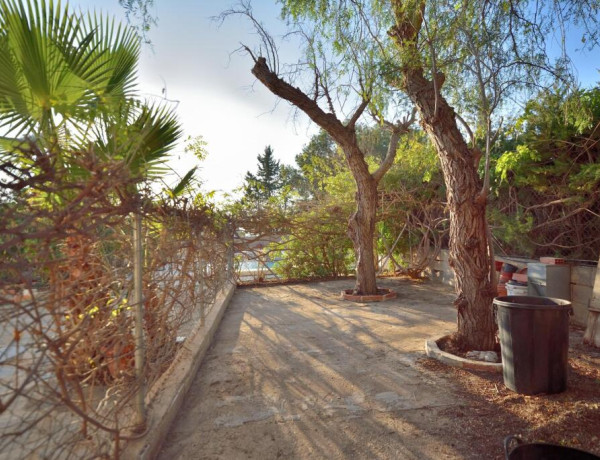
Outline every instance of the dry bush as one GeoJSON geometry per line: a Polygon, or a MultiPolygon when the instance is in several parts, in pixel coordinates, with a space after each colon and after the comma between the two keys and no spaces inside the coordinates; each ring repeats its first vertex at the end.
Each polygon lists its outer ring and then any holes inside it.
{"type": "Polygon", "coordinates": [[[92,151],[80,152],[75,165],[86,174],[75,175],[57,167],[57,158],[30,145],[26,153],[30,161],[28,167],[18,167],[8,161],[1,163],[0,218],[0,403],[0,458],[77,458],[118,456],[119,441],[130,436],[134,418],[133,398],[140,385],[134,374],[134,350],[132,210],[141,210],[144,218],[146,257],[144,271],[144,329],[146,358],[143,385],[147,388],[167,369],[186,335],[206,314],[223,283],[228,256],[226,230],[220,230],[205,210],[189,209],[184,201],[157,202],[148,196],[142,201],[129,200],[127,192],[135,183],[126,173],[122,163],[97,159],[92,151]]]}

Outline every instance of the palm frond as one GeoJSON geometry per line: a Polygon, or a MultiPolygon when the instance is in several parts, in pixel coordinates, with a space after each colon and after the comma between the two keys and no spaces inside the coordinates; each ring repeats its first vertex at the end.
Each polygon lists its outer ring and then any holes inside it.
{"type": "Polygon", "coordinates": [[[189,170],[174,188],[169,189],[169,194],[173,197],[177,197],[182,193],[191,185],[193,181],[194,175],[198,167],[196,166],[189,170]]]}
{"type": "Polygon", "coordinates": [[[122,159],[129,168],[131,173],[135,177],[144,177],[152,179],[164,174],[168,169],[163,167],[168,159],[168,154],[182,135],[181,127],[173,111],[164,106],[156,104],[148,105],[133,100],[129,100],[122,104],[118,111],[104,114],[101,122],[95,128],[94,132],[97,139],[96,148],[99,153],[107,158],[122,159]]]}
{"type": "Polygon", "coordinates": [[[32,129],[50,132],[56,129],[56,124],[69,120],[88,123],[106,106],[116,104],[121,99],[132,95],[136,76],[136,64],[139,57],[140,44],[133,29],[127,26],[115,25],[115,21],[100,15],[88,16],[87,20],[83,15],[72,13],[67,6],[63,7],[52,0],[27,1],[0,0],[0,126],[17,130],[19,134],[32,129]]]}

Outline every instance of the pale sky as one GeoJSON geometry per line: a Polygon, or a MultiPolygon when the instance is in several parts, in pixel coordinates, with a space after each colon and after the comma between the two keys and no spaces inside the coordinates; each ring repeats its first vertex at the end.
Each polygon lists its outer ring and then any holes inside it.
{"type": "MultiPolygon", "coordinates": [[[[248,21],[241,18],[230,18],[221,26],[210,19],[238,2],[234,0],[156,0],[152,11],[159,21],[148,34],[154,48],[143,45],[139,67],[139,86],[141,94],[162,97],[162,91],[165,86],[168,99],[178,101],[176,111],[184,129],[184,137],[201,135],[207,143],[208,157],[201,165],[199,176],[203,183],[203,191],[216,190],[230,192],[241,185],[246,171],[256,171],[256,156],[263,152],[266,145],[272,145],[276,158],[285,164],[294,164],[294,158],[318,129],[303,116],[294,122],[290,104],[280,101],[261,85],[250,72],[253,62],[248,55],[233,52],[243,43],[253,46],[259,42],[248,21]]],[[[257,17],[266,23],[270,32],[277,37],[286,30],[278,20],[280,8],[274,0],[253,0],[252,4],[257,17]]],[[[598,81],[598,65],[600,53],[596,52],[575,57],[579,79],[587,86],[598,81]]],[[[96,8],[125,22],[125,15],[117,0],[70,0],[71,7],[81,6],[84,11],[96,8]]],[[[182,141],[175,151],[171,166],[181,175],[197,163],[195,158],[184,154],[182,141]]],[[[282,51],[283,61],[293,62],[301,55],[296,45],[289,44],[282,51]]],[[[571,48],[579,48],[579,43],[571,43],[571,48]]]]}
{"type": "MultiPolygon", "coordinates": [[[[143,96],[154,95],[161,98],[165,86],[167,99],[178,101],[176,112],[184,128],[184,137],[201,135],[207,143],[208,157],[202,164],[198,175],[203,182],[203,191],[218,190],[229,192],[241,185],[246,171],[256,171],[257,158],[268,144],[273,148],[275,157],[285,164],[294,164],[294,157],[318,130],[303,117],[295,121],[289,104],[284,101],[280,102],[254,78],[250,71],[253,63],[248,55],[233,52],[243,43],[253,45],[258,42],[249,23],[241,18],[231,18],[220,26],[210,19],[234,4],[234,0],[155,0],[153,11],[159,22],[149,33],[153,49],[146,45],[142,48],[138,77],[140,91],[143,96]]],[[[279,22],[279,8],[273,0],[254,0],[253,5],[258,17],[268,22],[275,35],[284,31],[279,22]]],[[[84,11],[95,8],[124,21],[125,15],[117,0],[70,0],[71,7],[81,6],[84,11]]],[[[171,166],[181,175],[197,163],[194,157],[183,152],[184,145],[181,141],[175,152],[171,166]]],[[[299,55],[298,50],[283,50],[295,60],[299,55]]]]}

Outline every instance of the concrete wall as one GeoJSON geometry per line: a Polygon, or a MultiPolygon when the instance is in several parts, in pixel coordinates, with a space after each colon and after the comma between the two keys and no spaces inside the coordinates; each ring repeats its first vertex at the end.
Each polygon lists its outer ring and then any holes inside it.
{"type": "MultiPolygon", "coordinates": [[[[595,266],[579,265],[571,265],[571,278],[570,282],[571,292],[571,300],[574,312],[571,322],[585,328],[587,320],[589,303],[592,296],[593,285],[597,268],[595,266]]],[[[454,274],[448,262],[448,250],[441,250],[437,260],[424,272],[430,279],[454,286],[454,274]]],[[[501,258],[496,259],[515,263],[518,267],[526,266],[527,260],[523,259],[514,260],[501,258]]]]}
{"type": "Polygon", "coordinates": [[[571,298],[574,314],[572,321],[576,324],[585,327],[587,322],[588,309],[592,294],[595,276],[597,268],[593,266],[571,265],[571,298]]]}
{"type": "Polygon", "coordinates": [[[157,457],[161,446],[180,408],[216,332],[227,307],[235,291],[235,284],[228,282],[218,295],[212,308],[207,315],[204,325],[198,324],[187,338],[168,369],[149,390],[146,397],[146,402],[148,406],[148,423],[147,430],[136,439],[131,439],[120,453],[122,459],[150,460],[157,457]]]}

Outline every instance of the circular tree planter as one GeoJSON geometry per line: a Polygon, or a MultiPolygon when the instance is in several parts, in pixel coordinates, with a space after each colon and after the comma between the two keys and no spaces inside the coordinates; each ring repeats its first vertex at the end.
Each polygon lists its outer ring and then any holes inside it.
{"type": "Polygon", "coordinates": [[[347,300],[355,302],[379,302],[389,300],[397,297],[397,294],[393,290],[385,288],[379,288],[377,294],[371,295],[354,295],[352,289],[345,290],[341,292],[341,296],[343,300],[347,300]]]}
{"type": "Polygon", "coordinates": [[[425,350],[427,356],[448,365],[465,369],[495,373],[503,373],[502,363],[494,363],[486,362],[464,358],[441,350],[438,346],[437,341],[445,337],[429,339],[425,341],[425,350]]]}

